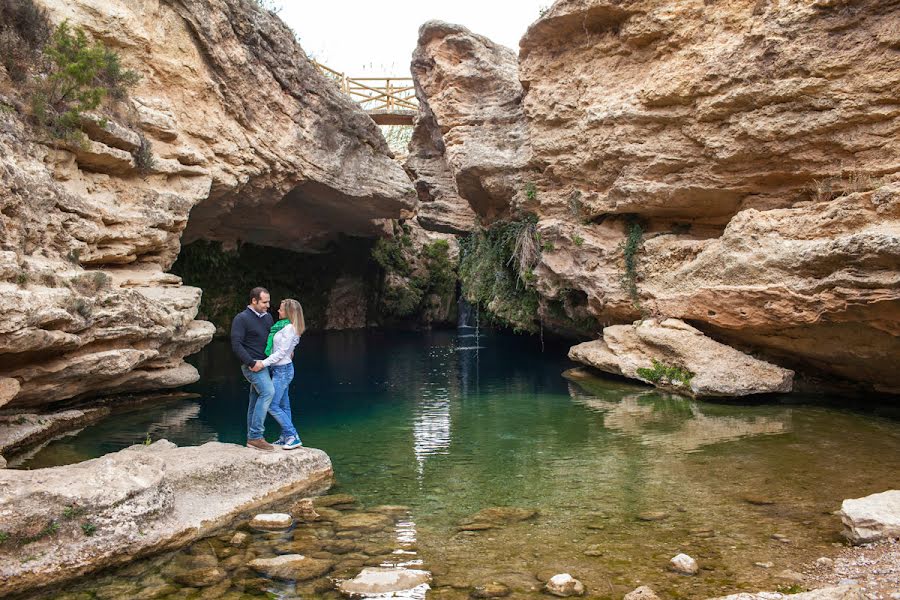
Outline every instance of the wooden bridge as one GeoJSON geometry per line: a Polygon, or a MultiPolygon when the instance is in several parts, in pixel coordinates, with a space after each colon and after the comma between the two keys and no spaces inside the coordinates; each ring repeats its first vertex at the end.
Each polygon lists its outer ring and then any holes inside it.
{"type": "Polygon", "coordinates": [[[336,82],[343,93],[348,95],[369,114],[378,125],[411,125],[419,109],[411,77],[350,77],[317,62],[313,62],[322,74],[336,82]]]}

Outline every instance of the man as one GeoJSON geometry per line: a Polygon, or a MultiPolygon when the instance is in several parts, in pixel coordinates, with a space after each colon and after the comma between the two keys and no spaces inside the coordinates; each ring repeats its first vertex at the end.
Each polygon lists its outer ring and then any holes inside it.
{"type": "Polygon", "coordinates": [[[265,418],[274,395],[274,386],[268,370],[263,364],[268,336],[273,323],[273,317],[268,312],[270,301],[270,294],[265,288],[255,287],[250,291],[249,306],[233,319],[231,330],[231,341],[232,349],[241,362],[241,371],[251,385],[249,393],[247,447],[265,451],[272,451],[276,448],[263,438],[265,418]]]}

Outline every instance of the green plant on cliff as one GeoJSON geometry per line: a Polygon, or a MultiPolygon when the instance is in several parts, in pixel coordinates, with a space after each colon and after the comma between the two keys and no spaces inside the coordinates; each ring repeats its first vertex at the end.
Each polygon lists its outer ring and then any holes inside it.
{"type": "Polygon", "coordinates": [[[30,70],[39,64],[40,50],[50,36],[51,28],[45,12],[34,4],[33,0],[4,0],[0,5],[0,62],[6,70],[13,82],[20,83],[26,80],[30,70]]]}
{"type": "Polygon", "coordinates": [[[128,89],[134,86],[140,78],[136,72],[124,68],[117,53],[109,49],[101,42],[90,42],[82,28],[71,28],[67,21],[63,21],[53,32],[43,49],[45,60],[41,75],[36,79],[30,94],[32,113],[36,121],[51,137],[77,142],[84,143],[84,135],[80,130],[83,113],[98,108],[105,98],[121,99],[127,96],[128,89]]]}
{"type": "Polygon", "coordinates": [[[398,236],[380,239],[373,248],[372,257],[385,274],[385,283],[379,297],[379,310],[386,318],[401,318],[418,315],[426,322],[431,322],[440,302],[455,291],[457,275],[449,256],[449,243],[445,240],[437,240],[424,244],[417,255],[408,235],[404,232],[398,236]]]}
{"type": "Polygon", "coordinates": [[[139,147],[132,152],[133,159],[139,172],[145,174],[151,172],[155,165],[155,160],[152,149],[152,144],[143,133],[139,134],[140,143],[139,147]]]}
{"type": "Polygon", "coordinates": [[[622,280],[623,286],[631,299],[635,307],[639,307],[639,297],[636,280],[637,280],[637,254],[642,245],[643,239],[643,229],[637,221],[631,220],[628,225],[627,236],[623,245],[624,272],[622,280]]]}
{"type": "Polygon", "coordinates": [[[459,273],[463,294],[470,303],[479,305],[491,320],[517,331],[537,332],[538,295],[533,286],[534,279],[533,270],[540,258],[540,244],[536,229],[537,218],[530,214],[519,220],[499,222],[488,229],[482,229],[460,239],[460,260],[459,273]]]}
{"type": "Polygon", "coordinates": [[[639,377],[655,384],[665,384],[679,386],[689,386],[694,374],[688,370],[679,366],[667,365],[659,361],[652,359],[652,368],[637,368],[636,372],[639,377]]]}

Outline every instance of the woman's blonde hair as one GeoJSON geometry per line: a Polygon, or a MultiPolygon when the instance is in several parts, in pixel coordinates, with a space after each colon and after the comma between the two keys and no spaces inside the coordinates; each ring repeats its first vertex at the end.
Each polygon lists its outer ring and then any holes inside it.
{"type": "Polygon", "coordinates": [[[284,299],[281,303],[285,311],[286,316],[290,321],[294,328],[296,333],[298,336],[303,334],[306,328],[303,310],[301,304],[297,301],[293,299],[284,299]]]}

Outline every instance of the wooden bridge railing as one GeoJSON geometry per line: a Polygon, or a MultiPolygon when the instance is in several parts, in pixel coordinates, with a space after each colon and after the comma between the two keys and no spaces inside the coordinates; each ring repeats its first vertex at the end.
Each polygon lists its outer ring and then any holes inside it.
{"type": "Polygon", "coordinates": [[[418,110],[418,105],[411,77],[350,77],[345,74],[334,70],[316,61],[313,61],[321,73],[336,82],[343,93],[347,94],[362,108],[367,111],[376,123],[386,125],[411,124],[418,110]]]}

